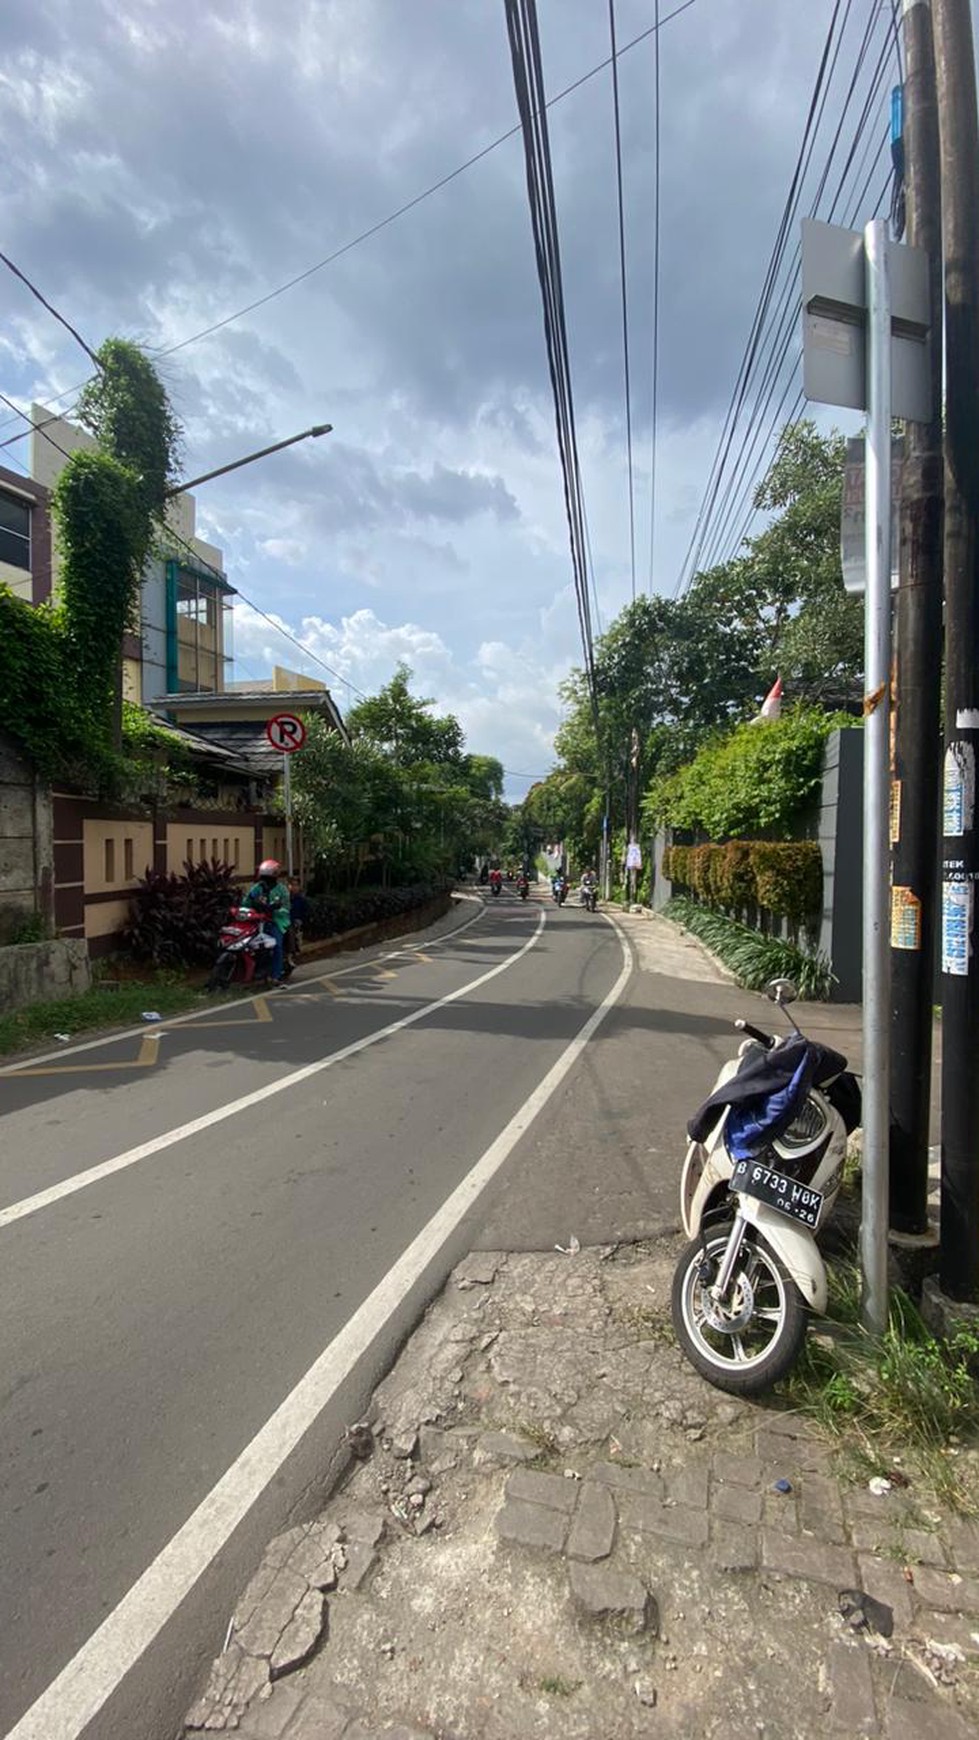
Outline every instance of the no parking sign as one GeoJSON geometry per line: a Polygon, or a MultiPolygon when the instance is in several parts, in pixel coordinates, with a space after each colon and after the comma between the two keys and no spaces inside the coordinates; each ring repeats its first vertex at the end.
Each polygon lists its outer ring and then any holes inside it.
{"type": "Polygon", "coordinates": [[[302,748],[306,739],[306,729],[301,719],[289,713],[281,713],[271,718],[266,724],[266,734],[273,748],[286,756],[302,748]]]}

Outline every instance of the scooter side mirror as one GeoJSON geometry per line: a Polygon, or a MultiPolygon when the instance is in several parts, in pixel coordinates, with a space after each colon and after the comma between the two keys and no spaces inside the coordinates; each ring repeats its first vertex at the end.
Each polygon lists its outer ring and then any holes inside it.
{"type": "Polygon", "coordinates": [[[778,977],[770,981],[766,989],[766,996],[778,1006],[783,1006],[794,1002],[798,997],[798,990],[796,984],[791,980],[785,977],[778,977]]]}

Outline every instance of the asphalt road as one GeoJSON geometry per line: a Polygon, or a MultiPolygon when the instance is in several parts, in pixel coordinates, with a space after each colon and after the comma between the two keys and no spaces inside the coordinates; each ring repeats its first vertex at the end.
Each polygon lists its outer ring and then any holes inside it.
{"type": "MultiPolygon", "coordinates": [[[[623,972],[623,944],[603,918],[506,893],[497,901],[457,909],[475,921],[456,933],[305,972],[286,990],[208,1015],[0,1071],[0,1539],[0,1733],[8,1734],[114,1610],[541,1083],[623,972]]],[[[222,1644],[214,1630],[272,1531],[314,1502],[332,1443],[361,1398],[349,1389],[318,1437],[308,1434],[127,1678],[83,1730],[96,1740],[169,1740],[208,1660],[222,1644]]],[[[401,1334],[474,1234],[471,1219],[440,1252],[422,1290],[405,1299],[401,1334]]],[[[508,1160],[503,1199],[550,1112],[546,1108],[508,1160]]],[[[45,1715],[44,1740],[82,1731],[67,1714],[60,1729],[45,1715]]]]}

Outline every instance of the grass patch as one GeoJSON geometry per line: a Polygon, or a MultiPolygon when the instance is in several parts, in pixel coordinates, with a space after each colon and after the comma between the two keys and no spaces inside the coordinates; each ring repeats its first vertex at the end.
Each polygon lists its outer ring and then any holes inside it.
{"type": "Polygon", "coordinates": [[[541,1458],[555,1457],[559,1449],[558,1441],[552,1432],[538,1422],[521,1422],[513,1426],[509,1426],[502,1428],[511,1431],[535,1445],[541,1458]]]}
{"type": "Polygon", "coordinates": [[[56,1034],[69,1034],[72,1039],[94,1029],[136,1025],[144,1010],[153,1010],[164,1016],[170,1016],[200,1005],[204,995],[200,986],[188,983],[186,978],[173,973],[155,973],[137,981],[124,981],[117,985],[97,984],[88,991],[76,997],[41,1003],[0,1016],[0,1056],[54,1042],[56,1034]]]}
{"type": "Polygon", "coordinates": [[[826,1333],[810,1332],[798,1365],[786,1385],[787,1399],[839,1440],[856,1479],[888,1472],[893,1464],[915,1463],[918,1473],[944,1502],[970,1514],[979,1512],[979,1491],[968,1459],[960,1461],[960,1450],[979,1441],[979,1334],[962,1328],[945,1341],[932,1335],[913,1302],[900,1289],[893,1293],[889,1324],[882,1337],[871,1337],[859,1323],[859,1275],[853,1264],[832,1267],[826,1333]]]}
{"type": "Polygon", "coordinates": [[[684,896],[675,896],[666,905],[662,915],[680,925],[700,940],[732,973],[742,988],[761,991],[774,977],[785,976],[794,980],[803,999],[810,1001],[825,1001],[831,993],[833,978],[828,958],[820,953],[811,954],[784,940],[764,935],[684,896]]]}
{"type": "Polygon", "coordinates": [[[580,1687],[583,1682],[580,1680],[572,1682],[567,1680],[561,1675],[543,1677],[539,1683],[539,1690],[546,1695],[567,1698],[572,1696],[580,1687]]]}

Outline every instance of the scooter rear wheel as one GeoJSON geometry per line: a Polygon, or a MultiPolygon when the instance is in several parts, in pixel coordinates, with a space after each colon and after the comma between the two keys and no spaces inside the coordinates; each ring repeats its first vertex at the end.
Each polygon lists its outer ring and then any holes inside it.
{"type": "Polygon", "coordinates": [[[674,1329],[683,1352],[701,1375],[715,1387],[732,1394],[751,1397],[766,1392],[788,1374],[798,1357],[806,1334],[807,1313],[800,1291],[775,1253],[754,1229],[745,1237],[725,1300],[718,1302],[709,1294],[731,1235],[729,1223],[715,1228],[704,1241],[693,1241],[684,1248],[674,1275],[671,1304],[674,1329]]]}

